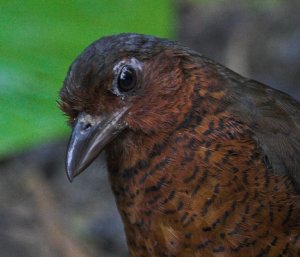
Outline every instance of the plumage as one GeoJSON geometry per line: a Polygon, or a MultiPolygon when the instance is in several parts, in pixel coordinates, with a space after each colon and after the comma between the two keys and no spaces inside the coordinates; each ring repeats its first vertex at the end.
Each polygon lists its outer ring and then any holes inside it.
{"type": "Polygon", "coordinates": [[[166,256],[181,257],[218,256],[300,256],[300,104],[290,96],[256,81],[245,78],[217,63],[175,42],[150,36],[135,34],[121,34],[103,38],[91,44],[71,65],[60,94],[60,107],[67,115],[73,131],[67,157],[67,171],[70,179],[82,172],[98,155],[104,148],[106,152],[110,181],[123,222],[131,257],[166,256]]]}

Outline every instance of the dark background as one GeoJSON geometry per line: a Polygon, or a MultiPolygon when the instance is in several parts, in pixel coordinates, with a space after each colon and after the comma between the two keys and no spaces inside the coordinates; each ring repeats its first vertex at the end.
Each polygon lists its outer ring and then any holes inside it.
{"type": "MultiPolygon", "coordinates": [[[[289,93],[300,100],[300,30],[299,1],[252,1],[208,1],[185,1],[166,1],[163,6],[153,6],[151,11],[146,9],[129,20],[125,18],[121,23],[114,20],[116,28],[101,26],[90,28],[94,22],[101,18],[101,9],[88,8],[76,0],[79,14],[84,9],[82,16],[73,16],[76,27],[63,27],[67,31],[74,31],[66,35],[65,42],[56,43],[60,50],[43,50],[44,57],[37,60],[35,47],[25,48],[33,41],[24,19],[20,24],[20,37],[12,38],[13,45],[6,40],[11,31],[0,34],[8,48],[2,47],[0,82],[0,106],[2,110],[0,129],[1,156],[0,161],[0,256],[15,257],[41,256],[46,257],[128,256],[122,228],[108,182],[103,156],[71,184],[67,180],[64,169],[64,157],[66,149],[68,130],[60,113],[56,109],[57,94],[69,65],[75,56],[88,44],[102,35],[126,31],[136,31],[175,39],[188,46],[248,77],[253,78],[289,93]],[[149,19],[145,26],[134,29],[135,19],[149,19]],[[46,116],[49,108],[54,110],[42,125],[35,120],[42,115],[46,116]],[[22,66],[27,60],[31,63],[37,62],[33,73],[22,66]],[[23,63],[13,62],[24,48],[30,51],[27,55],[22,55],[23,63]],[[11,76],[6,75],[15,66],[23,72],[23,77],[13,72],[11,76]],[[23,93],[35,89],[44,96],[35,97],[23,93]],[[35,130],[40,130],[50,136],[40,136],[38,141],[30,140],[37,137],[35,130]],[[157,19],[148,14],[148,18],[142,12],[159,12],[157,19]],[[93,11],[90,23],[83,24],[85,14],[88,18],[93,11]],[[47,88],[53,81],[55,76],[55,90],[47,88]],[[15,55],[9,53],[9,46],[14,47],[15,55]],[[79,35],[86,32],[88,36],[82,39],[79,35]],[[54,58],[56,51],[60,51],[59,58],[54,58]],[[17,118],[24,123],[16,123],[17,118]],[[33,129],[29,124],[37,124],[33,129]],[[77,29],[81,30],[76,34],[77,29]]],[[[54,14],[53,21],[49,20],[45,28],[60,30],[57,19],[65,13],[54,14]]],[[[3,17],[4,24],[16,24],[15,13],[7,11],[3,17]]],[[[119,11],[114,9],[105,19],[112,24],[113,14],[119,11]]],[[[130,8],[125,16],[131,15],[130,8]]],[[[65,32],[56,36],[62,38],[65,32]]],[[[55,39],[49,45],[55,44],[55,39]]]]}

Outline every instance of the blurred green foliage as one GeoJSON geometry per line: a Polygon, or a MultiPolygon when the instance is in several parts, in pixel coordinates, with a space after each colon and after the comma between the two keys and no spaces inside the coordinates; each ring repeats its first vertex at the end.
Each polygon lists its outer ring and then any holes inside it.
{"type": "Polygon", "coordinates": [[[122,32],[135,32],[167,37],[172,36],[171,25],[174,20],[174,11],[170,0],[153,1],[149,0],[94,0],[90,1],[78,0],[70,1],[47,0],[7,1],[1,0],[0,58],[0,106],[1,110],[0,123],[0,158],[38,143],[49,141],[55,138],[66,135],[69,131],[65,123],[65,119],[57,107],[58,93],[69,65],[73,60],[88,44],[104,35],[114,34],[122,32]]]}

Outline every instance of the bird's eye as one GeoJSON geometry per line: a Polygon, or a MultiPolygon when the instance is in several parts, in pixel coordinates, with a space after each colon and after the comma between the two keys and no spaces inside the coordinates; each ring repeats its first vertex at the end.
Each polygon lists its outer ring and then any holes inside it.
{"type": "Polygon", "coordinates": [[[137,79],[135,71],[132,67],[128,66],[124,66],[119,74],[118,81],[117,80],[118,86],[118,88],[120,92],[127,92],[133,89],[136,85],[137,79]]]}

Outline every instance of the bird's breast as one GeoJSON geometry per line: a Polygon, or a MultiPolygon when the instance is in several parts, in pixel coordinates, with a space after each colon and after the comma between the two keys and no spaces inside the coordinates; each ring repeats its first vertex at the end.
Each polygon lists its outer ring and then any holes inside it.
{"type": "Polygon", "coordinates": [[[158,141],[154,138],[144,139],[142,147],[135,147],[130,150],[130,158],[124,158],[108,162],[112,187],[116,197],[118,207],[124,222],[129,246],[134,256],[179,256],[183,257],[194,256],[211,256],[211,252],[228,253],[232,256],[248,256],[250,247],[259,253],[265,246],[273,243],[274,247],[267,250],[271,253],[276,253],[280,248],[283,252],[285,245],[290,241],[299,248],[299,233],[297,229],[291,230],[286,228],[296,225],[296,220],[299,216],[299,207],[296,207],[293,188],[289,180],[285,177],[276,176],[264,163],[265,156],[253,139],[251,133],[247,126],[227,115],[220,117],[214,115],[201,119],[196,126],[182,126],[165,141],[158,141]],[[288,208],[283,211],[282,204],[288,208]]]}

